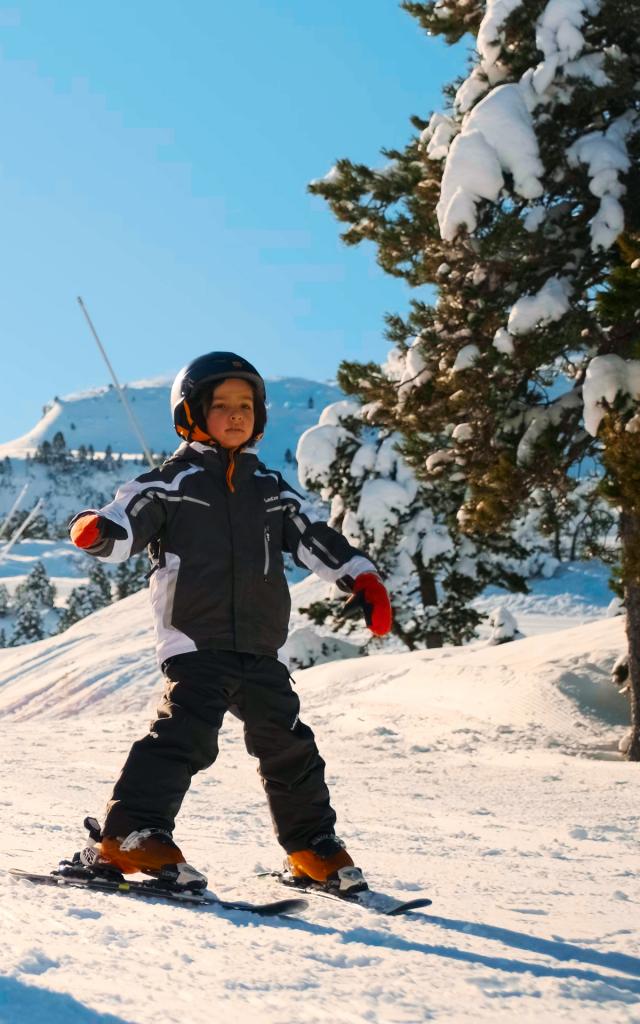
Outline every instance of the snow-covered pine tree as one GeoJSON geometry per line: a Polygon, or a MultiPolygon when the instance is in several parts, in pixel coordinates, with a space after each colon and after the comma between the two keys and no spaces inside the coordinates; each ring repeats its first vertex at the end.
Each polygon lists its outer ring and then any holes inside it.
{"type": "Polygon", "coordinates": [[[139,554],[136,558],[118,564],[114,574],[115,599],[120,600],[138,591],[146,586],[148,582],[149,561],[145,554],[139,554]]]}
{"type": "MultiPolygon", "coordinates": [[[[394,613],[393,633],[410,648],[440,646],[445,643],[459,644],[472,637],[482,616],[470,603],[487,584],[498,578],[507,585],[518,586],[518,566],[506,554],[522,553],[511,540],[505,546],[505,557],[498,563],[496,542],[490,559],[466,536],[451,533],[445,524],[445,505],[439,490],[417,480],[415,474],[400,453],[401,437],[387,429],[373,427],[366,422],[371,409],[352,401],[342,401],[325,408],[318,423],[303,434],[297,448],[300,482],[331,504],[330,524],[341,530],[350,542],[366,551],[381,571],[391,595],[394,613]]],[[[306,610],[309,617],[334,629],[346,628],[340,614],[344,596],[315,603],[306,610]]]]}
{"type": "Polygon", "coordinates": [[[618,267],[635,268],[624,252],[638,228],[639,62],[636,40],[638,0],[491,0],[487,2],[404,3],[430,35],[442,35],[451,43],[468,31],[476,35],[478,49],[467,78],[447,88],[448,112],[413,122],[420,132],[403,152],[387,152],[390,164],[380,173],[344,160],[311,189],[327,198],[337,216],[350,225],[343,237],[352,244],[368,237],[377,244],[380,265],[414,285],[436,283],[439,297],[434,305],[414,302],[408,318],[390,317],[389,332],[413,395],[398,402],[377,367],[344,366],[339,382],[351,393],[381,402],[376,420],[405,434],[404,450],[420,477],[422,464],[448,488],[456,476],[464,483],[457,518],[460,530],[473,536],[504,531],[535,490],[544,489],[556,505],[572,500],[578,467],[597,456],[599,447],[583,426],[582,387],[591,357],[612,353],[627,361],[638,354],[637,309],[621,328],[596,300],[618,267]]]}
{"type": "MultiPolygon", "coordinates": [[[[640,761],[640,457],[634,434],[640,396],[640,187],[640,61],[636,43],[640,9],[637,0],[553,0],[535,3],[507,0],[488,4],[477,35],[478,60],[458,91],[452,119],[455,138],[434,156],[445,159],[437,214],[443,239],[464,239],[482,254],[494,239],[490,271],[496,256],[510,255],[513,267],[509,306],[491,341],[500,358],[494,358],[483,331],[474,336],[473,373],[498,380],[501,394],[508,395],[510,381],[526,385],[494,418],[494,468],[487,464],[472,478],[462,515],[496,529],[509,519],[510,494],[541,483],[563,496],[575,486],[575,466],[595,451],[594,436],[601,440],[607,490],[620,511],[621,573],[628,623],[632,728],[626,755],[640,761]],[[501,470],[499,456],[506,453],[508,469],[501,470]]],[[[433,147],[438,126],[433,120],[425,141],[433,147]]]]}
{"type": "Polygon", "coordinates": [[[36,561],[26,579],[16,587],[14,598],[15,605],[19,607],[25,604],[30,604],[37,609],[42,610],[53,608],[56,594],[56,589],[49,579],[45,566],[41,561],[36,561]]]}
{"type": "Polygon", "coordinates": [[[625,660],[628,672],[625,688],[630,700],[631,728],[621,747],[629,760],[640,761],[640,448],[637,435],[640,431],[640,205],[637,194],[630,218],[635,230],[630,230],[617,246],[625,261],[612,269],[606,288],[599,293],[596,303],[600,317],[607,326],[609,338],[622,342],[623,356],[612,352],[594,357],[588,367],[584,386],[585,418],[587,429],[603,443],[602,458],[605,472],[602,489],[619,513],[621,549],[621,559],[616,582],[617,593],[625,602],[628,651],[625,660]]]}
{"type": "MultiPolygon", "coordinates": [[[[331,504],[330,525],[340,530],[350,542],[366,551],[379,568],[393,597],[394,616],[393,633],[411,649],[420,646],[440,646],[442,642],[442,623],[435,623],[436,597],[433,557],[450,552],[453,546],[446,530],[438,530],[439,550],[435,546],[433,523],[417,501],[418,485],[412,472],[396,450],[394,435],[367,427],[359,403],[342,401],[323,409],[318,425],[307,430],[300,439],[296,454],[302,486],[318,493],[331,504]],[[433,546],[427,559],[423,548],[426,542],[433,546]]],[[[331,600],[313,603],[306,612],[315,622],[345,628],[339,616],[345,599],[343,594],[331,600]]],[[[356,625],[348,622],[346,627],[350,632],[356,625]]]]}
{"type": "Polygon", "coordinates": [[[8,614],[10,606],[10,597],[9,592],[5,584],[0,584],[0,617],[4,617],[8,614]]]}
{"type": "Polygon", "coordinates": [[[640,14],[636,0],[491,0],[486,5],[441,0],[436,3],[405,4],[429,33],[454,40],[470,29],[476,33],[477,51],[468,77],[449,90],[451,110],[434,116],[404,154],[395,154],[384,183],[396,193],[382,198],[374,173],[342,162],[317,188],[351,226],[345,240],[371,237],[379,246],[381,263],[415,283],[437,280],[439,297],[435,307],[415,304],[406,324],[397,319],[391,324],[408,372],[419,372],[425,383],[417,396],[416,425],[422,409],[441,430],[442,450],[431,463],[442,478],[463,471],[466,495],[457,516],[462,531],[503,531],[524,506],[532,489],[544,487],[555,502],[569,502],[576,486],[577,467],[599,454],[592,435],[600,428],[609,489],[622,509],[623,572],[637,685],[631,687],[633,731],[627,754],[640,760],[640,595],[637,551],[640,542],[638,452],[633,440],[639,396],[638,257],[630,258],[640,223],[640,59],[637,46],[640,14]],[[414,217],[397,215],[399,201],[409,213],[420,208],[420,195],[437,218],[437,234],[423,233],[425,252],[416,255],[413,240],[414,217]],[[584,430],[583,385],[590,405],[609,415],[584,430]],[[434,269],[440,236],[444,261],[434,269]]]}
{"type": "Polygon", "coordinates": [[[109,577],[101,563],[92,560],[88,572],[88,583],[74,588],[71,592],[59,622],[58,631],[63,632],[76,622],[111,603],[111,585],[109,577]]]}
{"type": "Polygon", "coordinates": [[[18,607],[18,609],[9,646],[17,646],[37,641],[43,639],[45,634],[40,611],[30,603],[24,603],[18,607]]]}

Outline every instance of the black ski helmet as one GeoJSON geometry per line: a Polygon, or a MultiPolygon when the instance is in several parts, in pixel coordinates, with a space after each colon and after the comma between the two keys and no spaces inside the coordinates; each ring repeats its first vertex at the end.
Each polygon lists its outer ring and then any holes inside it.
{"type": "Polygon", "coordinates": [[[177,375],[172,385],[170,401],[175,431],[186,440],[210,442],[211,438],[205,428],[204,418],[200,409],[200,399],[207,388],[213,386],[215,382],[230,378],[246,379],[251,383],[254,393],[254,439],[261,437],[266,425],[266,394],[264,380],[252,364],[242,357],[230,352],[215,351],[198,357],[185,366],[177,375]]]}

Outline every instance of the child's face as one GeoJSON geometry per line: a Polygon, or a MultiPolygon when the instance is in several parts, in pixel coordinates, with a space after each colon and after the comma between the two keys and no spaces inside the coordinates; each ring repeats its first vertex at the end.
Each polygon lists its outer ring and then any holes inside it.
{"type": "Polygon", "coordinates": [[[254,400],[252,386],[245,380],[232,378],[224,381],[214,389],[211,404],[206,416],[206,425],[209,435],[226,449],[234,449],[245,443],[252,437],[254,428],[254,400]]]}

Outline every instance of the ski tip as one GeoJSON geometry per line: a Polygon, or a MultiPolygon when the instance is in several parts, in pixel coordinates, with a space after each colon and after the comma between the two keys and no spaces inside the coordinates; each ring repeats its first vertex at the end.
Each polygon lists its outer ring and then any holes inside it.
{"type": "Polygon", "coordinates": [[[432,900],[425,897],[407,901],[394,908],[389,909],[386,913],[386,916],[399,916],[403,914],[408,913],[414,910],[422,909],[432,905],[432,900]]]}

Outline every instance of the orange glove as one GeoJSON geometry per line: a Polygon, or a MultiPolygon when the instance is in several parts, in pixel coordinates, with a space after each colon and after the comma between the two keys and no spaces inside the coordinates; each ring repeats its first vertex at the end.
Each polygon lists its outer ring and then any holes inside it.
{"type": "Polygon", "coordinates": [[[74,545],[82,549],[89,549],[99,542],[103,536],[102,524],[103,518],[95,513],[87,513],[75,521],[71,527],[70,532],[70,537],[74,545]]]}
{"type": "Polygon", "coordinates": [[[388,594],[384,585],[376,573],[362,573],[355,579],[352,596],[346,603],[341,617],[346,618],[354,617],[363,611],[368,628],[377,636],[384,636],[391,630],[393,616],[388,594]]]}

